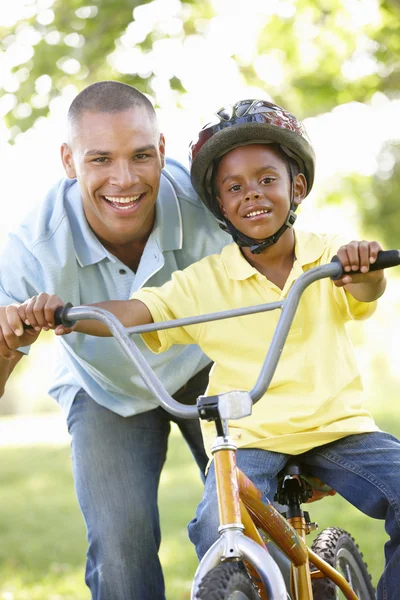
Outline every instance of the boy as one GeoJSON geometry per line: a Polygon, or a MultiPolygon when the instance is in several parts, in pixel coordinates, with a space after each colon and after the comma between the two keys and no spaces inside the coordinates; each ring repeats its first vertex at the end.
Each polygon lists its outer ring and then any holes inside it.
{"type": "MultiPolygon", "coordinates": [[[[261,100],[245,100],[217,113],[217,121],[203,128],[196,143],[192,144],[191,181],[203,201],[237,243],[225,247],[221,254],[208,257],[182,271],[174,272],[171,281],[160,288],[141,289],[131,301],[99,303],[116,315],[126,327],[282,299],[300,274],[314,266],[328,262],[336,253],[344,268],[344,275],[336,283],[325,279],[311,285],[303,295],[276,372],[267,394],[255,405],[251,417],[230,423],[231,434],[238,447],[237,464],[267,496],[278,473],[292,455],[300,455],[309,472],[331,486],[349,501],[371,517],[386,519],[386,529],[390,537],[385,547],[386,567],[378,587],[378,599],[393,598],[400,584],[400,485],[397,475],[400,464],[400,443],[396,438],[381,432],[362,405],[362,386],[345,324],[350,319],[365,318],[373,312],[376,299],[384,292],[386,283],[383,271],[368,271],[382,247],[376,242],[355,241],[341,246],[337,236],[326,236],[294,231],[295,211],[313,186],[315,156],[302,125],[289,113],[280,107],[261,100]]],[[[235,389],[251,389],[256,380],[277,320],[275,312],[151,333],[143,336],[150,349],[160,353],[173,344],[197,343],[214,362],[207,394],[213,394],[235,389]]],[[[216,511],[214,470],[211,463],[203,497],[194,520],[189,524],[189,534],[200,558],[216,539],[218,523],[216,511]]],[[[10,310],[10,324],[14,331],[21,331],[21,319],[38,328],[53,327],[54,308],[64,304],[59,298],[44,294],[10,310]]],[[[79,321],[74,331],[101,335],[109,334],[101,323],[79,321]]],[[[55,330],[58,335],[72,331],[59,326],[55,330]]],[[[204,424],[205,444],[208,448],[208,427],[204,424]]]]}

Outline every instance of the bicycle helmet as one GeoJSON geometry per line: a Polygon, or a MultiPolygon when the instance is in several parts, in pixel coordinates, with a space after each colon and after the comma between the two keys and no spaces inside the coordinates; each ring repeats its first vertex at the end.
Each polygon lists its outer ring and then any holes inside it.
{"type": "Polygon", "coordinates": [[[191,167],[191,180],[194,188],[203,202],[219,221],[221,227],[231,233],[236,243],[242,246],[249,246],[253,253],[258,253],[277,242],[286,229],[292,226],[296,220],[293,183],[294,176],[293,167],[290,160],[288,160],[291,183],[291,200],[290,209],[285,222],[276,233],[261,241],[250,238],[237,230],[221,213],[213,187],[213,174],[217,159],[237,147],[252,144],[277,144],[288,157],[296,161],[307,182],[307,195],[310,191],[314,182],[315,154],[302,123],[280,106],[264,100],[248,99],[240,101],[229,107],[220,109],[215,115],[214,120],[202,128],[197,139],[190,144],[189,160],[191,167]]]}

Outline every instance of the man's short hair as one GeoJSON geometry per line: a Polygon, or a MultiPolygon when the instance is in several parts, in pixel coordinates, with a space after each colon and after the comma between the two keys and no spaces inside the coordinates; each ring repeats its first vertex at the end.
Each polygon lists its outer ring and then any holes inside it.
{"type": "Polygon", "coordinates": [[[151,102],[145,95],[135,88],[127,84],[116,81],[101,81],[90,85],[77,95],[71,104],[68,113],[68,122],[71,124],[79,119],[83,112],[87,111],[109,113],[114,113],[124,111],[136,107],[142,106],[147,109],[150,115],[156,118],[155,110],[151,102]]]}

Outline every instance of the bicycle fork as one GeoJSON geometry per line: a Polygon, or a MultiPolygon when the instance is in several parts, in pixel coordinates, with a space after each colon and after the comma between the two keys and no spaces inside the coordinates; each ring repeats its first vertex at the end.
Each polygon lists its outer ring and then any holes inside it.
{"type": "Polygon", "coordinates": [[[270,600],[287,600],[287,592],[283,577],[277,565],[270,555],[239,496],[238,471],[236,465],[236,447],[229,438],[225,437],[218,437],[212,451],[214,457],[220,525],[219,529],[220,537],[210,548],[201,560],[194,578],[191,599],[195,599],[200,583],[208,571],[217,566],[220,562],[229,560],[238,561],[242,560],[249,565],[251,570],[254,569],[261,580],[259,591],[263,598],[270,600]],[[246,526],[246,535],[243,533],[246,526]]]}

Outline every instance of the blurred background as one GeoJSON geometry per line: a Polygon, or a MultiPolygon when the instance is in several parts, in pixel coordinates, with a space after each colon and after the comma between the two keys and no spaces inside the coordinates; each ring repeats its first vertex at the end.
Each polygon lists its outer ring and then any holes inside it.
{"type": "MultiPolygon", "coordinates": [[[[163,0],[15,0],[0,3],[0,165],[3,194],[0,245],[55,181],[63,176],[59,148],[65,137],[65,119],[70,102],[81,89],[98,80],[114,79],[134,85],[152,99],[167,140],[167,153],[187,164],[188,144],[211,114],[221,106],[250,96],[271,99],[303,119],[317,154],[316,185],[299,212],[298,227],[324,232],[340,232],[351,238],[378,239],[386,249],[400,247],[400,73],[399,0],[322,0],[317,4],[311,0],[246,0],[245,4],[224,0],[195,1],[163,0]]],[[[57,406],[46,394],[57,351],[50,333],[34,346],[28,360],[21,361],[0,403],[0,600],[89,600],[83,581],[86,535],[73,491],[68,434],[57,406]]],[[[388,288],[373,319],[350,326],[365,384],[367,405],[382,428],[400,437],[400,340],[400,274],[391,271],[388,288]]],[[[168,599],[187,600],[197,559],[186,537],[186,523],[192,516],[201,493],[200,479],[179,436],[174,431],[160,496],[163,524],[162,559],[166,577],[168,599]]],[[[353,533],[364,553],[376,583],[383,566],[383,545],[386,539],[382,523],[369,520],[336,497],[314,506],[310,514],[323,527],[337,524],[353,533]]]]}

